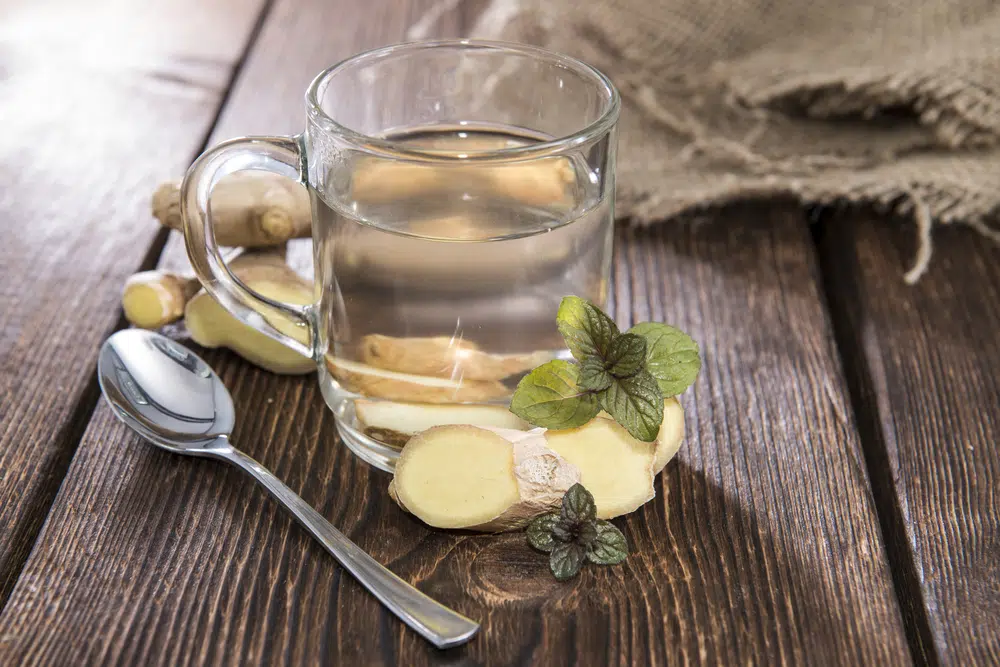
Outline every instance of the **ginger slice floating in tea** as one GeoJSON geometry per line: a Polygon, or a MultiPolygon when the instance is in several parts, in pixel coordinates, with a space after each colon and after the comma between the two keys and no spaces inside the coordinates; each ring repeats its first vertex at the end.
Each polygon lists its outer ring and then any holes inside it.
{"type": "Polygon", "coordinates": [[[545,352],[509,355],[497,355],[481,351],[475,343],[451,337],[411,337],[403,338],[372,334],[362,338],[359,347],[360,359],[367,365],[396,372],[445,378],[480,381],[495,381],[525,372],[550,359],[552,354],[545,352]]]}

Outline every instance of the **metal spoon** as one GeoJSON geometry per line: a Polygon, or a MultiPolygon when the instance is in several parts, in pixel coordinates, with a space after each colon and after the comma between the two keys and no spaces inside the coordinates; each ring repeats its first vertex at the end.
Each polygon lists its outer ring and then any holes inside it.
{"type": "Polygon", "coordinates": [[[260,464],[233,447],[228,441],[236,421],[232,398],[220,379],[205,362],[185,347],[153,332],[131,329],[113,334],[101,348],[98,363],[98,375],[102,391],[118,418],[150,442],[171,452],[223,460],[240,468],[264,486],[327,550],[330,554],[395,615],[438,648],[447,648],[465,643],[478,631],[479,625],[428,597],[381,565],[352,542],[260,464]]]}

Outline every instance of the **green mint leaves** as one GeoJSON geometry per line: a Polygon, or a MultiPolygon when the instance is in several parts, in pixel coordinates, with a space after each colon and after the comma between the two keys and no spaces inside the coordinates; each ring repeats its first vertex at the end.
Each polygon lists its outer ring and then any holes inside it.
{"type": "Polygon", "coordinates": [[[581,427],[602,409],[638,439],[649,442],[656,438],[663,417],[663,399],[681,393],[694,382],[701,365],[697,344],[685,333],[662,323],[641,323],[623,334],[609,317],[590,302],[575,296],[563,298],[557,313],[558,328],[577,363],[561,360],[551,361],[537,368],[521,380],[512,398],[510,411],[533,425],[554,429],[581,427]]]}
{"type": "Polygon", "coordinates": [[[647,355],[647,342],[643,337],[630,333],[618,334],[612,341],[609,351],[604,360],[610,373],[617,378],[626,378],[634,375],[643,369],[647,355]]]}
{"type": "Polygon", "coordinates": [[[563,497],[561,511],[536,517],[527,528],[528,543],[536,549],[550,554],[550,568],[557,580],[562,581],[568,580],[577,574],[586,560],[599,565],[617,564],[628,556],[628,547],[624,536],[612,523],[596,519],[596,508],[593,496],[579,483],[573,485],[563,497]]]}
{"type": "Polygon", "coordinates": [[[701,367],[698,345],[688,335],[677,329],[664,324],[649,322],[637,324],[628,331],[645,339],[646,345],[646,367],[656,380],[664,396],[674,396],[682,392],[694,382],[701,367]]]}
{"type": "Polygon", "coordinates": [[[562,299],[557,314],[557,327],[574,357],[581,362],[592,357],[606,359],[615,338],[620,334],[616,325],[605,313],[589,302],[574,295],[562,299]]]}
{"type": "Polygon", "coordinates": [[[645,442],[651,442],[656,439],[663,416],[663,395],[654,377],[647,370],[641,370],[631,377],[617,378],[603,391],[598,394],[600,406],[636,438],[645,442]]]}
{"type": "Polygon", "coordinates": [[[554,360],[539,366],[522,379],[511,400],[510,411],[532,424],[557,429],[580,427],[600,412],[598,396],[589,392],[579,384],[580,368],[571,362],[560,360],[554,360]]]}

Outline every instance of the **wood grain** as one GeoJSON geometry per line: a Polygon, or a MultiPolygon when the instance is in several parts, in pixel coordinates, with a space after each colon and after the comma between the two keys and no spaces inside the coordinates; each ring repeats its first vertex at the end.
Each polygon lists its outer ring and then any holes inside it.
{"type": "Polygon", "coordinates": [[[951,665],[991,665],[1000,663],[1000,451],[1000,346],[997,334],[1000,329],[1000,249],[969,229],[944,229],[935,233],[935,255],[929,272],[913,287],[903,284],[902,276],[914,254],[912,230],[874,217],[842,214],[827,221],[821,246],[840,338],[858,413],[873,483],[910,633],[918,640],[922,661],[951,665]]]}
{"type": "Polygon", "coordinates": [[[739,209],[697,227],[622,234],[617,245],[615,311],[621,325],[644,319],[669,320],[691,331],[705,350],[705,371],[684,403],[688,411],[689,440],[657,483],[658,499],[619,523],[635,552],[620,568],[587,568],[575,582],[557,584],[520,534],[490,536],[454,535],[427,529],[397,509],[384,494],[388,477],[357,462],[337,440],[333,422],[311,379],[269,377],[225,352],[207,355],[235,393],[241,423],[234,439],[382,562],[426,592],[484,623],[483,633],[466,647],[438,653],[400,625],[252,484],[217,464],[187,460],[154,451],[120,428],[102,403],[84,438],[39,543],[0,621],[0,664],[68,662],[161,665],[230,664],[456,665],[909,664],[908,649],[883,552],[862,459],[820,300],[807,232],[796,211],[739,209]]]}
{"type": "Polygon", "coordinates": [[[30,549],[97,398],[94,367],[98,346],[119,320],[117,302],[124,278],[140,266],[159,229],[148,213],[149,195],[157,181],[184,167],[208,131],[263,4],[262,0],[226,0],[209,4],[196,0],[150,0],[127,3],[104,0],[94,2],[2,0],[0,4],[0,182],[4,184],[0,201],[0,371],[0,606],[5,600],[30,549]]]}
{"type": "MultiPolygon", "coordinates": [[[[702,225],[622,234],[617,245],[615,311],[621,325],[648,319],[672,321],[690,331],[706,351],[704,375],[683,401],[688,411],[689,442],[657,483],[657,499],[620,523],[636,553],[620,568],[589,568],[571,584],[557,584],[521,535],[473,536],[430,531],[395,507],[385,494],[388,477],[359,463],[336,439],[334,423],[311,379],[271,377],[223,351],[205,355],[234,392],[240,420],[234,442],[265,464],[371,554],[426,592],[484,623],[483,633],[466,647],[438,653],[389,615],[249,481],[215,463],[187,460],[152,450],[118,425],[102,402],[90,422],[44,530],[0,620],[0,664],[82,663],[163,665],[254,664],[427,665],[908,664],[909,658],[860,452],[819,291],[811,243],[798,212],[784,207],[736,209],[702,225]]],[[[212,140],[243,133],[296,132],[301,126],[301,92],[312,73],[353,51],[400,39],[406,26],[432,3],[279,2],[273,9],[212,140]]],[[[460,34],[465,15],[445,16],[435,29],[460,34]]],[[[164,261],[178,260],[173,245],[164,261]]]]}

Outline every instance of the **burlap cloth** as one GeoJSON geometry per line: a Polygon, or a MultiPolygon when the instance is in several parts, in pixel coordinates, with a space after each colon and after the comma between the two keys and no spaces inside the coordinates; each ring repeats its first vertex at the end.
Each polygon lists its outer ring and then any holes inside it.
{"type": "MultiPolygon", "coordinates": [[[[478,16],[470,36],[534,43],[578,57],[605,71],[620,89],[624,102],[620,128],[617,213],[641,224],[664,220],[701,207],[790,193],[806,204],[859,203],[900,213],[916,222],[921,243],[907,280],[915,281],[928,265],[933,225],[961,223],[1000,242],[1000,4],[993,0],[492,0],[478,16]]],[[[410,29],[411,39],[432,31],[434,19],[463,0],[444,0],[410,29]]]]}

